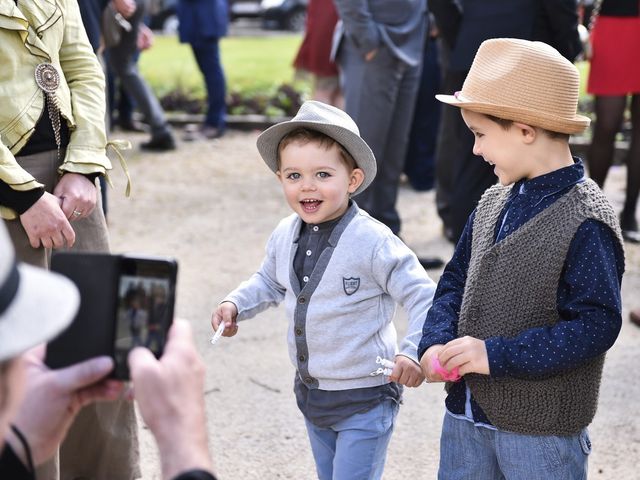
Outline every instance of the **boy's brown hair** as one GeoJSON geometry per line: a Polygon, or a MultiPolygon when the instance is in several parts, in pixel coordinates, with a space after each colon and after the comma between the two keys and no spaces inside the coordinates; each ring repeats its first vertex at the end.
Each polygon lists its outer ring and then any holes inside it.
{"type": "MultiPolygon", "coordinates": [[[[500,126],[505,131],[510,129],[515,122],[514,120],[510,120],[498,117],[488,114],[484,114],[487,118],[500,126]]],[[[553,131],[539,127],[533,127],[541,131],[551,139],[564,140],[568,142],[570,138],[570,134],[558,132],[553,131]]]]}
{"type": "Polygon", "coordinates": [[[280,166],[280,160],[281,152],[289,145],[293,143],[299,143],[303,145],[310,142],[314,142],[327,151],[336,145],[340,158],[344,165],[351,171],[357,167],[355,160],[347,150],[338,142],[331,137],[321,132],[309,128],[299,127],[286,134],[279,143],[278,148],[278,169],[280,166]]]}

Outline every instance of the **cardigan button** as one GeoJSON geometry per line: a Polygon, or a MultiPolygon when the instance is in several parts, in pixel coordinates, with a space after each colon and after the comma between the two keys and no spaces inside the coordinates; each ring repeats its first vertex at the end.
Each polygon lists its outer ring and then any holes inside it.
{"type": "Polygon", "coordinates": [[[306,298],[303,296],[302,296],[298,298],[298,303],[302,304],[306,303],[306,298]]]}

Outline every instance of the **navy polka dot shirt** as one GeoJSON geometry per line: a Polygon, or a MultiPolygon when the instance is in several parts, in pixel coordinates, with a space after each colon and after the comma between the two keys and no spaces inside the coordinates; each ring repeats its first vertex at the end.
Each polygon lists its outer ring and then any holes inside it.
{"type": "MultiPolygon", "coordinates": [[[[621,327],[621,299],[620,288],[624,264],[624,254],[612,231],[602,223],[589,219],[580,226],[571,242],[557,291],[557,309],[562,321],[551,327],[541,327],[524,331],[514,338],[493,337],[485,340],[492,377],[549,374],[573,367],[608,350],[613,345],[621,327]]],[[[474,213],[469,218],[452,258],[439,281],[432,306],[427,315],[418,352],[420,358],[431,345],[447,343],[457,337],[457,325],[471,253],[474,213]]],[[[575,164],[529,180],[521,180],[514,185],[496,226],[496,242],[500,242],[533,217],[567,193],[572,186],[584,179],[584,166],[577,158],[575,164]]],[[[463,380],[454,385],[446,399],[447,411],[455,416],[465,418],[481,425],[490,426],[490,422],[475,401],[463,380]]]]}

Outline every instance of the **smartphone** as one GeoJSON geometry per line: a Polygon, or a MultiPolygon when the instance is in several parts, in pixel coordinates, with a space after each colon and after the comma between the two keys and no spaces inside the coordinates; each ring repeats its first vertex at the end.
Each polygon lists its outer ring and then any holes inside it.
{"type": "Polygon", "coordinates": [[[115,378],[129,378],[127,359],[129,351],[136,346],[148,347],[158,359],[163,352],[167,332],[173,320],[177,266],[176,260],[123,256],[121,260],[121,265],[118,283],[117,306],[115,330],[114,351],[115,366],[114,373],[115,378]]]}
{"type": "Polygon", "coordinates": [[[177,262],[174,258],[139,255],[118,255],[58,252],[52,256],[51,269],[70,278],[79,289],[81,299],[78,313],[70,326],[47,345],[45,363],[52,368],[61,368],[100,355],[110,355],[116,364],[110,377],[125,380],[129,379],[127,357],[130,350],[137,346],[146,346],[159,358],[163,351],[167,332],[173,320],[177,275],[177,262]]]}

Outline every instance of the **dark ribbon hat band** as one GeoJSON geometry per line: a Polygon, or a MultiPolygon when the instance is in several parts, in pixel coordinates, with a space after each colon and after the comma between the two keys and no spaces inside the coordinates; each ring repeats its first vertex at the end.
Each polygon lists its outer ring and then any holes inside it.
{"type": "Polygon", "coordinates": [[[10,306],[18,290],[20,279],[20,275],[17,266],[15,260],[4,283],[0,287],[0,315],[4,313],[6,309],[10,306]]]}

